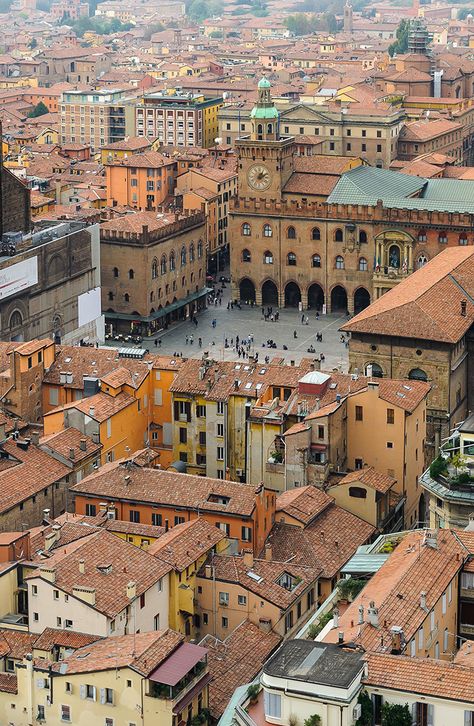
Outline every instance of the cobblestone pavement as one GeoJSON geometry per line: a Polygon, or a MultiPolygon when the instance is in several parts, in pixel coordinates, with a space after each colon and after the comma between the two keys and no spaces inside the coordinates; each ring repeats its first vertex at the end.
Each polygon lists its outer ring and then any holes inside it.
{"type": "MultiPolygon", "coordinates": [[[[337,330],[347,319],[346,315],[329,314],[316,318],[315,311],[304,311],[304,315],[309,318],[308,324],[301,324],[302,313],[295,309],[280,309],[278,322],[264,321],[261,307],[242,305],[240,310],[234,306],[234,310],[227,310],[227,304],[230,298],[230,286],[228,282],[223,292],[221,305],[209,305],[208,309],[199,313],[197,327],[188,320],[172,324],[169,329],[149,338],[145,338],[140,346],[147,348],[152,352],[160,352],[167,355],[181,354],[185,357],[200,357],[205,350],[217,360],[237,360],[238,356],[235,347],[235,341],[237,334],[240,340],[253,336],[253,342],[250,352],[258,352],[261,363],[267,354],[271,357],[282,356],[288,361],[292,360],[298,363],[302,357],[318,357],[322,352],[325,358],[320,367],[324,370],[331,370],[337,368],[344,372],[348,370],[348,348],[341,341],[341,333],[337,330]],[[276,349],[269,349],[265,343],[271,338],[277,345],[276,349]],[[315,348],[315,355],[307,352],[311,344],[315,348]],[[322,334],[322,343],[315,340],[318,332],[322,334]],[[188,342],[192,334],[194,343],[188,342]],[[199,347],[199,337],[202,341],[202,348],[199,347]],[[215,329],[212,324],[214,319],[216,323],[215,329]],[[283,345],[287,345],[287,350],[283,350],[283,345]],[[227,338],[228,348],[224,346],[227,338]]],[[[115,343],[120,347],[125,344],[115,343]]]]}

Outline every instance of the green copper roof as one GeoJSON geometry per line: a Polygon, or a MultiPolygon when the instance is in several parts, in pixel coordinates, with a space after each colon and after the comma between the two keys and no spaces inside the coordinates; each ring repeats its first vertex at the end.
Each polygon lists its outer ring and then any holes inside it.
{"type": "Polygon", "coordinates": [[[271,83],[270,82],[266,77],[262,77],[258,83],[258,88],[261,89],[265,88],[269,88],[271,87],[271,83]]]}
{"type": "Polygon", "coordinates": [[[397,208],[466,213],[474,213],[474,181],[449,179],[427,179],[389,170],[365,166],[360,166],[343,174],[328,198],[328,203],[369,205],[375,205],[380,198],[385,208],[397,208]]]}
{"type": "Polygon", "coordinates": [[[278,119],[279,113],[274,105],[267,107],[262,107],[256,106],[252,109],[250,114],[251,118],[260,119],[278,119]]]}

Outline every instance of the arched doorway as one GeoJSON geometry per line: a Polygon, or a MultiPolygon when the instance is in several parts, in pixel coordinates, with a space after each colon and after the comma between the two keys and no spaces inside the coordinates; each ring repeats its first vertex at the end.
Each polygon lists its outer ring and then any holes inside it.
{"type": "Polygon", "coordinates": [[[263,283],[262,288],[262,304],[267,305],[274,305],[278,306],[278,292],[275,282],[268,280],[263,283]]]}
{"type": "Polygon", "coordinates": [[[331,294],[331,312],[336,313],[346,313],[348,309],[347,294],[345,289],[342,286],[338,285],[332,289],[331,294]]]}
{"type": "Polygon", "coordinates": [[[255,285],[249,278],[245,278],[240,281],[239,288],[240,301],[246,301],[255,302],[256,296],[255,285]]]}
{"type": "Polygon", "coordinates": [[[361,287],[356,290],[354,296],[354,313],[356,314],[360,312],[366,308],[370,305],[370,294],[365,288],[361,287]]]}
{"type": "Polygon", "coordinates": [[[301,301],[301,294],[299,286],[293,282],[289,282],[285,288],[285,307],[297,307],[301,301]]]}
{"type": "Polygon", "coordinates": [[[324,292],[322,288],[319,284],[315,283],[309,287],[308,292],[308,308],[317,310],[321,311],[323,307],[325,298],[324,297],[324,292]]]}

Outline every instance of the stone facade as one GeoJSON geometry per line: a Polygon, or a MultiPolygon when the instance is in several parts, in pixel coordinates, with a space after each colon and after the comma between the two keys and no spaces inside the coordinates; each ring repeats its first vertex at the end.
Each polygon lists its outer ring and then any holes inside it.
{"type": "Polygon", "coordinates": [[[0,179],[1,188],[0,197],[0,235],[9,232],[21,232],[26,233],[30,231],[31,224],[30,201],[30,191],[26,185],[11,172],[1,164],[0,179]]]}
{"type": "Polygon", "coordinates": [[[188,316],[204,304],[206,292],[206,220],[203,212],[189,213],[180,217],[176,215],[157,215],[151,212],[140,212],[135,215],[115,219],[102,225],[101,232],[102,279],[102,307],[108,320],[128,331],[132,322],[142,327],[141,332],[150,331],[175,319],[188,316]],[[131,232],[130,223],[134,225],[131,232]]]}

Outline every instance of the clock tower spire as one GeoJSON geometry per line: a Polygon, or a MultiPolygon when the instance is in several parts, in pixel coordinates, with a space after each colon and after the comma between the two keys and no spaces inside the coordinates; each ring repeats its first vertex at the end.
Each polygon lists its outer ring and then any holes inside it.
{"type": "Polygon", "coordinates": [[[271,95],[271,83],[264,75],[258,83],[258,99],[256,104],[251,111],[251,139],[260,141],[277,140],[279,133],[279,113],[273,102],[271,95]]]}

